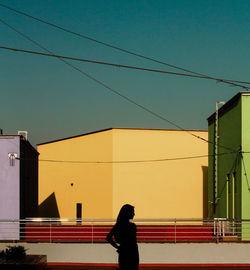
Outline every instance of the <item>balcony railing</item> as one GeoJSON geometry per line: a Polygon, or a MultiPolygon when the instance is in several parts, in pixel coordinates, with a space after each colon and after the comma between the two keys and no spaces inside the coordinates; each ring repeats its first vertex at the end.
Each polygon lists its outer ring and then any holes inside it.
{"type": "MultiPolygon", "coordinates": [[[[188,219],[166,219],[152,220],[146,219],[144,220],[137,220],[133,221],[137,224],[137,238],[138,242],[171,242],[175,243],[182,242],[212,242],[235,241],[250,241],[250,220],[239,220],[217,219],[210,220],[188,219]]],[[[14,241],[37,242],[89,242],[93,243],[102,242],[106,242],[106,236],[110,229],[115,224],[115,220],[109,220],[97,219],[93,220],[87,219],[67,219],[33,218],[34,219],[14,220],[0,220],[0,241],[14,241]]]]}

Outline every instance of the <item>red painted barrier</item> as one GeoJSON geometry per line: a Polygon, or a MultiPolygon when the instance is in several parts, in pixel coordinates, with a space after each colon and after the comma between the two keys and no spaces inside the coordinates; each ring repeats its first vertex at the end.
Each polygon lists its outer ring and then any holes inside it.
{"type": "Polygon", "coordinates": [[[138,241],[154,241],[152,242],[159,241],[213,241],[213,226],[191,225],[176,225],[178,226],[170,225],[166,226],[162,225],[149,226],[145,225],[140,225],[142,226],[138,226],[138,230],[137,235],[138,241]]]}
{"type": "MultiPolygon", "coordinates": [[[[78,225],[38,224],[25,224],[25,241],[56,241],[61,242],[68,241],[72,242],[76,241],[87,242],[105,242],[107,233],[109,232],[112,226],[110,225],[78,225]]],[[[191,225],[176,225],[178,226],[170,225],[137,225],[137,238],[138,242],[173,242],[188,241],[192,242],[213,241],[213,226],[191,225]]]]}

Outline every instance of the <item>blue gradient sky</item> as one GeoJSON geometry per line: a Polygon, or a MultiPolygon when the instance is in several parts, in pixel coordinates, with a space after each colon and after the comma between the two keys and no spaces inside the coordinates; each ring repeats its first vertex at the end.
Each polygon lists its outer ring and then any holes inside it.
{"type": "MultiPolygon", "coordinates": [[[[250,81],[249,73],[250,69],[250,0],[219,0],[215,1],[189,0],[152,0],[146,1],[136,0],[84,0],[80,1],[60,0],[0,0],[0,3],[4,4],[87,36],[182,67],[213,76],[231,79],[250,81]]],[[[51,58],[0,50],[0,70],[1,74],[0,87],[0,127],[8,134],[16,134],[17,130],[28,130],[30,140],[33,145],[47,141],[112,127],[153,128],[176,128],[147,113],[110,92],[59,61],[51,58]]],[[[91,64],[71,62],[79,68],[118,91],[186,129],[207,129],[206,118],[215,111],[215,101],[226,101],[242,89],[207,80],[178,77],[174,76],[122,69],[91,64]]],[[[175,71],[177,70],[134,57],[54,29],[0,7],[0,18],[57,54],[89,59],[175,71]]],[[[0,46],[12,47],[39,51],[43,51],[0,23],[0,46]]]]}

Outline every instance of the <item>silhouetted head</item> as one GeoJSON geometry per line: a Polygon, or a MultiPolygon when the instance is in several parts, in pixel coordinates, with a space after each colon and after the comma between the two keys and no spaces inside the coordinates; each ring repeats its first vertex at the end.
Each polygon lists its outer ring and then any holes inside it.
{"type": "Polygon", "coordinates": [[[134,212],[134,208],[133,206],[129,204],[126,204],[121,207],[123,208],[121,208],[117,218],[117,223],[119,223],[128,222],[131,218],[132,220],[135,214],[134,212]]]}

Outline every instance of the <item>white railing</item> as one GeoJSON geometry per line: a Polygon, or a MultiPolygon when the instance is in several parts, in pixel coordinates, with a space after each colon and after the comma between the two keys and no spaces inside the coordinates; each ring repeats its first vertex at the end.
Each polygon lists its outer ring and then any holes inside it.
{"type": "MultiPolygon", "coordinates": [[[[219,218],[211,220],[189,219],[155,219],[133,220],[137,225],[137,238],[138,242],[211,242],[236,241],[250,241],[250,220],[231,220],[219,218]]],[[[105,242],[107,234],[115,222],[115,220],[93,219],[68,219],[32,218],[34,219],[12,220],[0,220],[0,241],[15,241],[38,242],[105,242]]]]}

